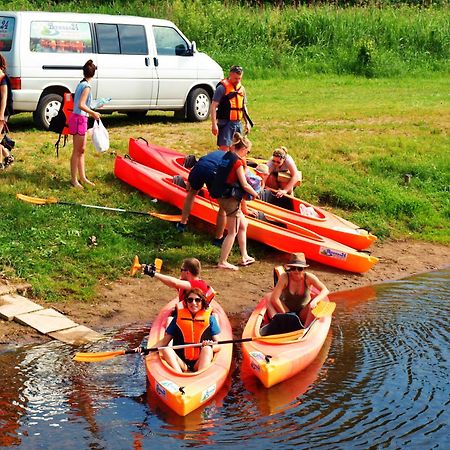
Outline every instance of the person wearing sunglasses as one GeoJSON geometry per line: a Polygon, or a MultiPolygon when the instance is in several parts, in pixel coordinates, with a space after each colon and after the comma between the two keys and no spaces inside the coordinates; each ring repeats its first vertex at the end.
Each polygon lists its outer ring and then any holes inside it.
{"type": "Polygon", "coordinates": [[[217,137],[217,145],[221,150],[228,151],[232,144],[233,137],[235,132],[244,133],[241,121],[245,120],[245,129],[246,135],[250,131],[252,124],[247,111],[245,90],[241,83],[243,75],[243,68],[239,66],[232,66],[226,79],[221,80],[218,84],[211,103],[210,113],[212,124],[211,130],[213,135],[217,137]]]}
{"type": "Polygon", "coordinates": [[[178,373],[199,371],[207,367],[213,360],[214,353],[220,350],[220,346],[214,346],[214,342],[218,342],[218,336],[220,333],[220,328],[216,318],[208,306],[208,302],[201,289],[195,288],[187,291],[185,299],[177,308],[173,319],[166,329],[164,337],[154,346],[159,347],[167,347],[172,340],[174,345],[182,345],[192,343],[202,343],[202,347],[192,347],[176,350],[169,348],[161,350],[163,356],[166,362],[178,373]]]}
{"type": "Polygon", "coordinates": [[[274,150],[271,158],[267,163],[269,170],[269,174],[266,181],[266,186],[276,190],[275,195],[279,198],[284,196],[285,194],[292,195],[294,187],[300,182],[300,175],[294,160],[288,153],[287,147],[281,147],[274,150]],[[286,174],[288,175],[287,179],[282,179],[281,174],[286,174]]]}
{"type": "Polygon", "coordinates": [[[272,318],[275,314],[292,312],[296,313],[304,324],[307,318],[308,312],[312,309],[330,293],[327,287],[319,280],[317,276],[305,270],[309,266],[306,262],[304,253],[293,253],[288,263],[284,265],[284,270],[279,277],[275,286],[271,294],[267,310],[269,318],[272,318]],[[311,294],[312,289],[318,293],[313,298],[311,294]]]}
{"type": "Polygon", "coordinates": [[[208,286],[206,282],[200,278],[201,264],[199,260],[195,258],[187,258],[183,260],[180,270],[180,277],[178,278],[157,272],[155,266],[151,264],[146,264],[142,265],[142,271],[143,273],[159,280],[167,286],[177,289],[180,301],[184,300],[187,291],[193,288],[199,288],[207,297],[208,302],[210,302],[214,296],[214,290],[208,286]]]}

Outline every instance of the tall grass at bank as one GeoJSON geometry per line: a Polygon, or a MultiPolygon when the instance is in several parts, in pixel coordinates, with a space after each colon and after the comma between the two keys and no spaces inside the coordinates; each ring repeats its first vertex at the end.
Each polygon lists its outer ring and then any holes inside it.
{"type": "Polygon", "coordinates": [[[266,4],[262,7],[245,6],[238,3],[212,0],[131,1],[92,2],[88,1],[40,2],[27,0],[19,0],[12,5],[8,2],[0,2],[0,9],[29,9],[150,16],[174,21],[189,38],[196,41],[200,50],[207,52],[225,68],[233,64],[242,64],[250,77],[269,78],[275,74],[288,78],[314,73],[354,74],[370,77],[392,77],[415,73],[435,72],[450,73],[450,8],[446,4],[431,7],[401,6],[379,3],[373,6],[340,8],[332,6],[288,6],[280,8],[266,4]]]}
{"type": "MultiPolygon", "coordinates": [[[[297,196],[325,208],[370,230],[382,240],[389,238],[413,239],[450,245],[450,106],[447,77],[435,75],[424,78],[366,80],[359,77],[321,75],[298,80],[246,80],[251,115],[256,125],[251,134],[253,156],[269,157],[273,148],[286,145],[304,174],[304,184],[296,190],[297,196]],[[407,174],[411,175],[410,183],[404,182],[407,174]]],[[[180,211],[166,204],[157,203],[116,179],[113,174],[114,155],[127,153],[129,137],[143,137],[154,143],[200,156],[215,147],[209,123],[185,123],[174,119],[171,113],[152,112],[142,120],[133,122],[123,115],[104,116],[104,122],[110,133],[111,152],[97,155],[89,143],[87,154],[87,173],[96,183],[96,187],[80,192],[69,188],[69,159],[72,148],[70,143],[55,158],[53,145],[57,135],[34,129],[30,113],[16,116],[11,119],[12,134],[17,141],[16,162],[9,170],[0,173],[0,276],[17,277],[30,282],[36,295],[48,300],[59,299],[89,300],[95,297],[98,287],[127,274],[134,254],[138,254],[145,263],[161,256],[166,271],[174,267],[184,256],[195,255],[205,264],[215,264],[220,250],[210,244],[211,228],[205,228],[199,221],[191,220],[189,231],[183,234],[175,233],[173,224],[153,218],[59,205],[35,206],[20,202],[14,197],[18,192],[37,197],[56,197],[63,201],[124,208],[130,210],[175,213],[180,211]],[[91,235],[97,236],[98,246],[88,245],[91,235]]],[[[259,259],[277,257],[268,247],[249,241],[249,251],[259,259]]],[[[230,261],[239,261],[236,247],[230,261]]]]}

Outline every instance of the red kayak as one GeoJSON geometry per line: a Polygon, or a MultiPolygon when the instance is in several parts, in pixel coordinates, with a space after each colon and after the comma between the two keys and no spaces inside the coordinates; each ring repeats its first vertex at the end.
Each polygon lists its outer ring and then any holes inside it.
{"type": "MultiPolygon", "coordinates": [[[[264,201],[258,200],[248,202],[249,207],[268,215],[304,227],[321,235],[342,243],[350,247],[360,250],[368,248],[378,238],[367,231],[348,221],[309,203],[292,196],[284,197],[291,209],[287,209],[264,201]]],[[[169,175],[180,175],[187,179],[190,170],[183,165],[187,160],[185,155],[174,150],[166,148],[147,142],[141,138],[137,139],[129,138],[129,156],[140,163],[169,175]]]]}
{"type": "MultiPolygon", "coordinates": [[[[259,220],[248,216],[248,237],[286,253],[299,252],[305,253],[306,257],[318,262],[344,270],[359,273],[367,272],[378,262],[377,258],[351,248],[297,225],[291,224],[283,224],[286,228],[272,223],[259,220]]],[[[173,177],[129,159],[116,156],[114,172],[118,178],[148,195],[182,209],[186,195],[186,189],[174,183],[173,177]]],[[[192,215],[212,224],[216,224],[218,205],[214,199],[210,198],[207,190],[203,189],[195,199],[192,211],[192,215]]]]}

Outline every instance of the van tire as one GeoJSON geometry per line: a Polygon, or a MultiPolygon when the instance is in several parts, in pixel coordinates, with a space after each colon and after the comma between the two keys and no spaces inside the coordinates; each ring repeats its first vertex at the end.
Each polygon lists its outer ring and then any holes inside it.
{"type": "Polygon", "coordinates": [[[189,94],[187,100],[186,114],[189,121],[195,121],[199,122],[207,120],[209,116],[211,103],[211,99],[208,93],[205,89],[201,88],[194,88],[189,94]]]}
{"type": "Polygon", "coordinates": [[[62,104],[63,99],[61,95],[52,93],[45,95],[41,98],[35,111],[33,114],[33,121],[37,127],[43,129],[48,130],[51,118],[57,114],[62,104]]]}

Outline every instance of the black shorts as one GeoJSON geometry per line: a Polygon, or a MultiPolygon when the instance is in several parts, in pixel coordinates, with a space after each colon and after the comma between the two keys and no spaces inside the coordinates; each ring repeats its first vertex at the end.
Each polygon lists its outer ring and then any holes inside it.
{"type": "Polygon", "coordinates": [[[196,190],[200,190],[205,184],[209,185],[212,181],[213,175],[203,167],[201,164],[197,163],[190,172],[188,177],[188,181],[192,189],[196,190]]]}

